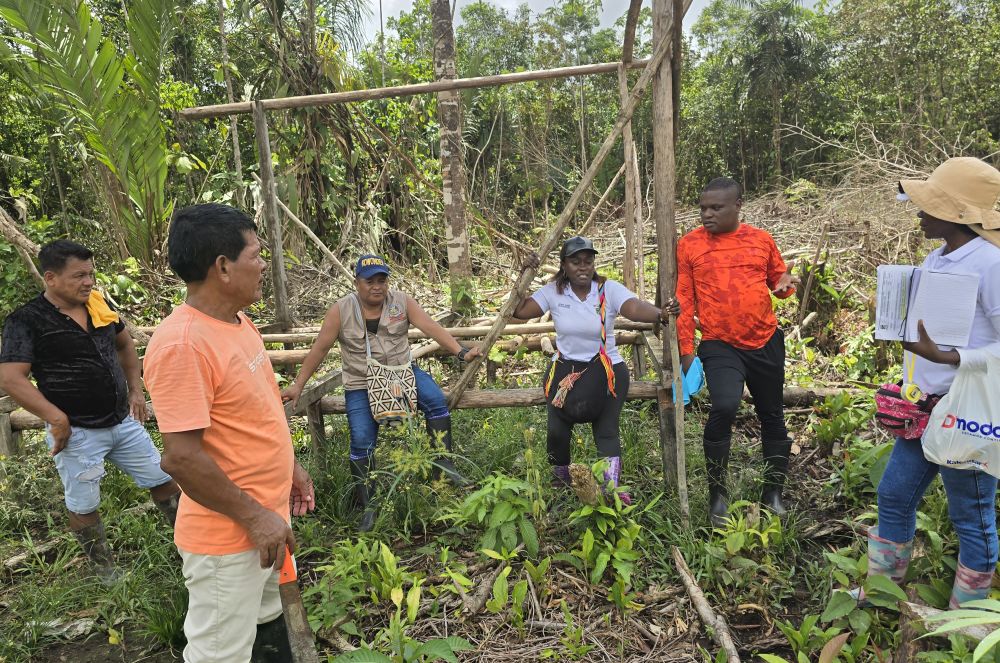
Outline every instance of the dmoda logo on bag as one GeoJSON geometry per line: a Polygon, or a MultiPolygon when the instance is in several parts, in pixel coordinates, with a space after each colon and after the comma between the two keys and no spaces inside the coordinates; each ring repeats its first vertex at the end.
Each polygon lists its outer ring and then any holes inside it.
{"type": "Polygon", "coordinates": [[[957,428],[960,431],[976,435],[985,438],[992,437],[1000,440],[1000,425],[989,422],[982,423],[958,417],[950,413],[945,416],[940,428],[947,429],[957,428]]]}

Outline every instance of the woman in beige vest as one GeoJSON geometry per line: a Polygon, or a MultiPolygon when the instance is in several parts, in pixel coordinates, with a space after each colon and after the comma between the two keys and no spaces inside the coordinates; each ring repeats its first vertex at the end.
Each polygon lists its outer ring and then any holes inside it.
{"type": "MultiPolygon", "coordinates": [[[[325,358],[336,341],[340,342],[346,409],[350,432],[350,468],[354,480],[355,500],[363,513],[359,531],[369,531],[373,525],[376,513],[369,505],[373,489],[368,479],[375,467],[374,454],[379,427],[370,408],[366,379],[369,348],[372,358],[385,366],[398,366],[411,363],[416,383],[417,406],[425,415],[428,434],[433,442],[440,441],[448,452],[452,451],[451,418],[443,392],[430,375],[411,362],[407,333],[411,323],[463,361],[470,361],[481,354],[479,348],[464,348],[410,296],[398,290],[390,289],[388,284],[389,270],[383,258],[373,255],[364,255],[358,261],[355,272],[356,292],[340,299],[328,310],[316,341],[306,357],[294,382],[282,392],[283,399],[297,403],[305,384],[325,358]]],[[[454,484],[467,483],[449,459],[442,457],[435,461],[437,468],[454,484]]]]}

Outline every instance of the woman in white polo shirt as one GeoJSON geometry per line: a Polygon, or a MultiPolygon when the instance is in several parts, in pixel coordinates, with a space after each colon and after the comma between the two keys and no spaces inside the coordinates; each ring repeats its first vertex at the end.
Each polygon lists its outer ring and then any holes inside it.
{"type": "MultiPolygon", "coordinates": [[[[920,228],[928,239],[942,239],[944,244],[930,253],[921,268],[950,273],[974,274],[980,277],[976,310],[969,344],[962,349],[936,345],[920,323],[920,340],[902,346],[917,357],[912,378],[923,394],[943,396],[950,389],[960,363],[972,366],[985,362],[987,353],[1000,356],[1000,213],[994,210],[1000,195],[1000,172],[978,158],[962,157],[947,160],[925,180],[903,180],[899,184],[902,199],[912,201],[919,209],[920,228]]],[[[920,440],[899,437],[896,441],[878,489],[878,526],[870,528],[868,535],[869,575],[886,575],[896,582],[902,582],[913,551],[917,508],[929,484],[940,473],[947,494],[949,515],[959,540],[958,564],[950,602],[953,609],[970,600],[987,597],[998,558],[998,542],[995,505],[997,479],[986,472],[939,466],[925,459],[920,440]]]]}
{"type": "MultiPolygon", "coordinates": [[[[665,321],[668,313],[679,314],[679,306],[673,298],[663,310],[643,301],[621,284],[596,274],[594,263],[597,252],[589,239],[577,236],[569,239],[562,246],[559,270],[550,283],[524,300],[514,312],[514,317],[521,319],[536,318],[549,311],[555,326],[557,353],[550,368],[544,374],[544,384],[548,405],[547,452],[557,482],[569,486],[570,445],[572,428],[576,423],[591,423],[598,453],[609,461],[604,476],[607,489],[618,486],[621,472],[621,449],[619,419],[629,386],[628,370],[616,347],[614,335],[614,320],[620,314],[631,320],[641,322],[665,321]]],[[[540,259],[533,253],[525,260],[525,267],[537,268],[540,259]]],[[[631,504],[631,496],[621,491],[619,495],[624,503],[631,504]]]]}

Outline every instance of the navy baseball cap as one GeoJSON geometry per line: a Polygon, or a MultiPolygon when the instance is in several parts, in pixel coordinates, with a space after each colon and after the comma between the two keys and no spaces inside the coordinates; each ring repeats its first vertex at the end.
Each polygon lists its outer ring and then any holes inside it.
{"type": "Polygon", "coordinates": [[[360,257],[356,265],[355,273],[356,277],[367,279],[379,274],[384,274],[389,275],[390,271],[386,263],[382,257],[372,254],[365,254],[360,257]]]}
{"type": "Polygon", "coordinates": [[[563,245],[560,254],[560,258],[564,259],[582,251],[590,251],[597,255],[598,251],[595,249],[592,241],[581,236],[575,236],[566,240],[563,245]]]}

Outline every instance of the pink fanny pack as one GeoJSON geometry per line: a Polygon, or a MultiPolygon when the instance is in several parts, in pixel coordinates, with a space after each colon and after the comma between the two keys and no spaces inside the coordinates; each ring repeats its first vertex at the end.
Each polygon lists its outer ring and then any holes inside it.
{"type": "Polygon", "coordinates": [[[876,411],[875,418],[876,423],[884,429],[905,439],[920,439],[928,423],[931,411],[940,399],[939,395],[927,395],[914,402],[902,397],[902,383],[885,383],[879,388],[875,395],[876,411]]]}

